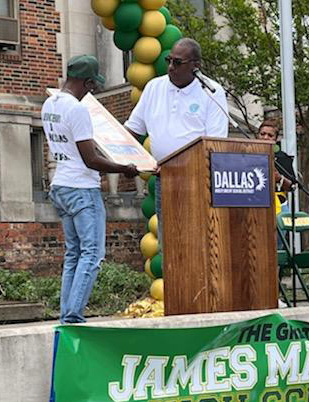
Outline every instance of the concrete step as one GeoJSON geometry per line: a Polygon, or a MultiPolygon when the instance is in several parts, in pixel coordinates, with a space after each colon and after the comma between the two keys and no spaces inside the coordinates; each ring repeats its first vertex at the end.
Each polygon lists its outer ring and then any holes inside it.
{"type": "Polygon", "coordinates": [[[42,320],[44,316],[44,308],[43,304],[39,303],[16,302],[2,301],[0,304],[0,323],[19,322],[24,322],[31,321],[42,320]]]}
{"type": "MultiPolygon", "coordinates": [[[[1,325],[0,330],[0,402],[43,402],[49,400],[51,374],[52,370],[53,352],[55,326],[60,322],[47,322],[1,325]]],[[[195,314],[149,318],[123,319],[116,317],[102,317],[89,320],[87,324],[93,327],[132,328],[192,328],[231,324],[235,322],[254,319],[268,314],[279,313],[287,319],[309,321],[309,307],[298,307],[279,310],[244,311],[239,312],[195,314]]]]}

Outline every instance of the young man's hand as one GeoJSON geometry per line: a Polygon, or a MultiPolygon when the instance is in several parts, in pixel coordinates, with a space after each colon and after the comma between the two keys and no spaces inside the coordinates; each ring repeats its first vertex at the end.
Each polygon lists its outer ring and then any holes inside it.
{"type": "Polygon", "coordinates": [[[125,166],[124,169],[123,174],[124,172],[125,177],[130,178],[137,176],[139,173],[136,166],[133,164],[129,164],[125,166]]]}

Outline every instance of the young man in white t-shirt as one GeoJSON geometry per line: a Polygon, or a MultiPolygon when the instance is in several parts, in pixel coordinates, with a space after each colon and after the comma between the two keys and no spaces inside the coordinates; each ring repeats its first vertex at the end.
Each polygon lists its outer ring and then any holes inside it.
{"type": "Polygon", "coordinates": [[[121,165],[110,161],[98,154],[93,139],[93,131],[89,113],[87,109],[80,101],[89,91],[93,92],[98,84],[104,84],[104,77],[98,74],[98,63],[95,57],[84,55],[72,57],[69,61],[67,67],[67,79],[61,91],[47,99],[43,105],[41,114],[45,133],[52,156],[57,163],[56,171],[51,184],[50,198],[58,213],[61,218],[64,232],[66,249],[63,266],[61,296],[61,312],[60,319],[61,323],[70,323],[85,322],[83,311],[89,299],[99,268],[100,262],[105,256],[105,225],[106,215],[100,189],[100,177],[99,172],[112,173],[123,173],[128,177],[135,177],[138,173],[135,165],[121,165]]]}

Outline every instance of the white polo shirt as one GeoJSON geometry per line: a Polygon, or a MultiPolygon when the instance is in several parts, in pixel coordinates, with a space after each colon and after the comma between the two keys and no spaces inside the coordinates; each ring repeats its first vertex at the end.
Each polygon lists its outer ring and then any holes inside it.
{"type": "Polygon", "coordinates": [[[228,133],[228,119],[212,98],[213,97],[223,108],[227,112],[227,103],[225,93],[223,89],[217,82],[210,80],[217,91],[213,94],[209,95],[201,86],[200,82],[196,78],[187,86],[183,88],[179,88],[172,84],[167,74],[149,81],[142,93],[140,100],[125,123],[128,128],[140,135],[148,134],[150,138],[151,152],[157,162],[193,140],[201,136],[216,137],[227,137],[228,133]]]}

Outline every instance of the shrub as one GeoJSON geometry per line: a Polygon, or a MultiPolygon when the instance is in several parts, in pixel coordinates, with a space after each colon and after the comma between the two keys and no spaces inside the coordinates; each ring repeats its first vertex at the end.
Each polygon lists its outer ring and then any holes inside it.
{"type": "MultiPolygon", "coordinates": [[[[86,313],[86,315],[110,315],[123,310],[131,303],[142,297],[147,296],[151,281],[146,274],[138,272],[125,265],[113,263],[102,263],[93,291],[91,295],[86,313]]],[[[45,307],[46,317],[54,317],[59,314],[59,310],[61,279],[60,276],[46,277],[37,277],[32,272],[0,270],[0,300],[34,302],[41,302],[45,307]]]]}
{"type": "Polygon", "coordinates": [[[106,315],[113,314],[118,311],[122,311],[131,303],[148,294],[151,281],[149,277],[144,273],[137,272],[125,265],[110,263],[104,263],[98,275],[89,303],[89,309],[100,307],[104,311],[106,315]]]}

